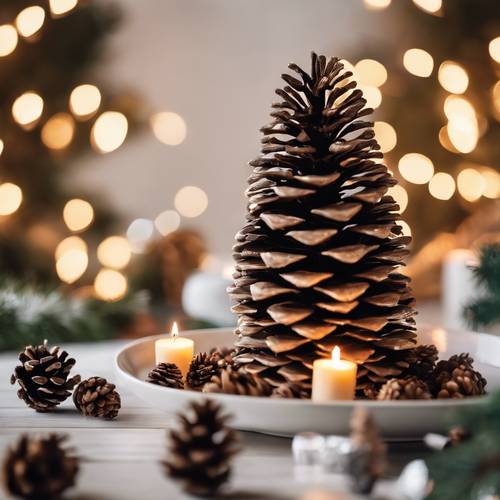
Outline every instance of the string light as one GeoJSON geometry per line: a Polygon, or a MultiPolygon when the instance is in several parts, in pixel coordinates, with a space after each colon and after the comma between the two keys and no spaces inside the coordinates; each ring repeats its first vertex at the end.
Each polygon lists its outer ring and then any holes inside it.
{"type": "Polygon", "coordinates": [[[494,61],[495,60],[498,63],[500,63],[500,36],[490,41],[489,46],[489,51],[490,55],[494,61]]]}
{"type": "Polygon", "coordinates": [[[483,177],[484,181],[484,190],[482,194],[485,197],[491,199],[496,199],[500,197],[500,174],[492,168],[488,167],[480,167],[479,171],[483,177]]]}
{"type": "Polygon", "coordinates": [[[77,249],[72,249],[62,254],[56,261],[56,270],[57,274],[62,281],[69,284],[73,283],[79,279],[85,272],[88,266],[88,256],[85,251],[77,249]]]}
{"type": "Polygon", "coordinates": [[[358,62],[355,67],[355,71],[359,82],[364,85],[379,87],[385,83],[387,79],[387,70],[380,62],[370,59],[365,59],[358,62]]]}
{"type": "Polygon", "coordinates": [[[208,205],[208,198],[205,192],[201,188],[194,186],[185,186],[176,193],[174,200],[174,204],[178,212],[185,217],[193,218],[201,215],[206,209],[208,205]]]}
{"type": "Polygon", "coordinates": [[[93,126],[91,132],[91,138],[92,144],[100,153],[108,153],[113,151],[120,147],[124,141],[126,137],[128,129],[128,122],[126,117],[122,113],[113,111],[108,111],[103,113],[98,117],[93,126]]]}
{"type": "Polygon", "coordinates": [[[132,221],[127,230],[126,235],[131,247],[132,252],[137,253],[142,253],[144,250],[148,242],[153,235],[154,231],[154,225],[152,221],[148,219],[139,218],[132,221]]]}
{"type": "Polygon", "coordinates": [[[49,0],[50,10],[54,16],[60,16],[70,11],[76,7],[78,0],[49,0]]]}
{"type": "Polygon", "coordinates": [[[61,241],[57,246],[55,252],[55,259],[58,260],[62,257],[62,255],[72,250],[79,250],[83,252],[87,253],[87,245],[83,239],[77,236],[69,236],[61,241]]]}
{"type": "Polygon", "coordinates": [[[413,48],[406,51],[403,57],[403,64],[407,71],[412,74],[419,77],[429,77],[433,71],[434,63],[432,56],[426,51],[422,49],[417,48],[413,48]]]}
{"type": "Polygon", "coordinates": [[[159,141],[165,144],[173,146],[179,145],[185,140],[187,132],[186,123],[182,117],[176,113],[170,112],[161,112],[152,116],[150,120],[151,126],[154,134],[159,141]]]}
{"type": "Polygon", "coordinates": [[[45,123],[41,131],[41,137],[42,141],[48,148],[57,150],[63,149],[69,145],[73,139],[75,127],[73,118],[68,113],[57,113],[45,123]]]}
{"type": "Polygon", "coordinates": [[[425,184],[432,178],[434,171],[434,167],[432,161],[424,155],[417,153],[407,153],[399,161],[398,167],[401,174],[406,181],[416,184],[425,184]]]}
{"type": "Polygon", "coordinates": [[[15,121],[22,126],[27,127],[33,126],[38,120],[43,112],[44,104],[43,100],[39,95],[34,92],[29,91],[18,97],[14,102],[12,106],[12,114],[15,121]]]}
{"type": "Polygon", "coordinates": [[[101,242],[97,249],[97,256],[100,263],[104,266],[116,269],[122,269],[127,266],[131,258],[131,250],[129,242],[124,237],[118,236],[110,236],[101,242]]]}
{"type": "Polygon", "coordinates": [[[397,135],[395,129],[389,124],[382,121],[378,121],[374,123],[374,128],[375,136],[380,146],[381,152],[386,153],[392,150],[396,146],[397,142],[397,135]]]}
{"type": "Polygon", "coordinates": [[[391,0],[364,0],[364,6],[370,10],[381,10],[386,8],[391,4],[391,0]]]}
{"type": "Polygon", "coordinates": [[[379,107],[382,101],[382,96],[381,92],[378,88],[373,86],[359,85],[359,89],[363,91],[363,96],[367,102],[366,106],[375,109],[379,107]]]}
{"type": "Polygon", "coordinates": [[[452,61],[444,61],[440,66],[438,72],[438,78],[439,82],[444,89],[451,93],[458,94],[463,94],[467,89],[469,82],[469,78],[465,69],[460,65],[452,61]]]}
{"type": "Polygon", "coordinates": [[[399,213],[402,214],[406,209],[408,205],[408,194],[406,190],[400,185],[395,185],[388,190],[388,194],[392,196],[397,204],[399,205],[399,213]]]}
{"type": "Polygon", "coordinates": [[[158,215],[155,220],[154,223],[158,231],[164,236],[178,229],[180,225],[180,217],[178,213],[174,210],[166,210],[158,215]]]}
{"type": "Polygon", "coordinates": [[[416,5],[423,10],[429,13],[436,13],[441,9],[442,5],[442,0],[413,0],[414,4],[416,5]]]}
{"type": "Polygon", "coordinates": [[[450,174],[443,172],[438,172],[433,176],[429,182],[428,187],[430,194],[435,198],[439,200],[449,200],[453,195],[455,191],[455,182],[453,178],[450,174]]]}
{"type": "Polygon", "coordinates": [[[45,18],[45,10],[41,6],[35,5],[26,8],[21,11],[16,18],[15,24],[20,35],[26,38],[33,36],[37,32],[38,32],[43,25],[45,18]]]}
{"type": "Polygon", "coordinates": [[[21,188],[13,183],[7,182],[0,185],[0,216],[10,215],[17,211],[22,203],[23,197],[21,188]]]}
{"type": "Polygon", "coordinates": [[[72,231],[81,231],[87,228],[92,223],[94,216],[94,211],[90,203],[81,199],[73,199],[67,202],[63,210],[63,218],[68,228],[72,231]]]}
{"type": "Polygon", "coordinates": [[[18,35],[16,29],[10,24],[0,25],[0,57],[4,57],[12,53],[15,49],[17,45],[18,41],[18,35]]]}
{"type": "Polygon", "coordinates": [[[70,95],[69,102],[69,106],[72,113],[81,118],[87,118],[93,115],[98,109],[101,103],[101,94],[99,90],[96,86],[89,84],[83,84],[74,88],[70,95]]]}
{"type": "Polygon", "coordinates": [[[107,301],[116,301],[122,298],[126,294],[128,286],[126,278],[118,271],[110,269],[102,269],[97,273],[94,283],[95,292],[98,298],[107,301]]]}
{"type": "Polygon", "coordinates": [[[449,121],[447,125],[447,135],[454,148],[462,153],[469,153],[475,149],[479,138],[479,132],[477,118],[474,108],[465,98],[453,95],[447,97],[444,104],[444,112],[449,121]]]}
{"type": "Polygon", "coordinates": [[[459,174],[457,178],[457,187],[460,194],[464,199],[470,202],[476,201],[483,195],[485,188],[485,181],[483,176],[478,171],[473,168],[464,168],[459,174]]]}

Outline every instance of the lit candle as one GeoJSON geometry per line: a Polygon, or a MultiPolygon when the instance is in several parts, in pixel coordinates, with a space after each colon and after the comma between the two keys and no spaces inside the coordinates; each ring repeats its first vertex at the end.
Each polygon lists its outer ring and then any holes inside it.
{"type": "Polygon", "coordinates": [[[334,400],[350,400],[354,399],[356,384],[357,364],[353,362],[340,359],[340,349],[336,345],[333,350],[331,359],[320,359],[315,361],[313,365],[312,400],[318,402],[322,402],[334,400]]]}
{"type": "Polygon", "coordinates": [[[155,352],[156,364],[163,363],[172,363],[178,366],[184,377],[188,370],[193,357],[194,349],[194,344],[193,340],[181,337],[178,336],[178,328],[176,322],[174,322],[172,328],[170,337],[160,339],[155,342],[155,352]]]}

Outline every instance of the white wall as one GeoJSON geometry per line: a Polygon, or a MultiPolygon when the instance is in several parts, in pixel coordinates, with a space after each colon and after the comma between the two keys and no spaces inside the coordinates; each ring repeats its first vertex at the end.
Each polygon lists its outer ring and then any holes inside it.
{"type": "Polygon", "coordinates": [[[213,251],[225,256],[230,254],[234,234],[243,223],[245,204],[243,193],[249,169],[245,164],[257,155],[259,147],[259,127],[267,122],[275,87],[281,84],[279,77],[290,61],[308,65],[310,50],[330,55],[344,56],[357,51],[383,32],[384,15],[367,11],[359,0],[120,0],[126,15],[125,23],[112,39],[109,56],[104,69],[113,83],[137,89],[155,110],[172,110],[183,116],[187,123],[188,135],[182,146],[170,147],[159,143],[149,130],[125,143],[118,151],[102,156],[96,155],[86,159],[84,168],[78,170],[78,177],[94,190],[104,193],[129,221],[137,217],[154,217],[160,212],[173,206],[173,198],[177,190],[184,185],[198,185],[208,193],[209,209],[198,219],[183,219],[183,225],[201,228],[213,251]]]}

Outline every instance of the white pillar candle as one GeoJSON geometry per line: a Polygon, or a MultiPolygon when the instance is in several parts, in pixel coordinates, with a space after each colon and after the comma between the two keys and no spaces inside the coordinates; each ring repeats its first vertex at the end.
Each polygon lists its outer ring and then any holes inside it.
{"type": "Polygon", "coordinates": [[[194,344],[193,340],[181,337],[178,336],[178,328],[175,322],[172,327],[171,335],[172,336],[155,341],[155,354],[156,364],[163,363],[173,363],[179,368],[185,378],[186,375],[193,357],[194,351],[194,344]]]}
{"type": "Polygon", "coordinates": [[[356,384],[357,364],[353,362],[340,359],[340,349],[336,345],[333,350],[331,359],[321,359],[314,361],[313,368],[312,393],[312,400],[316,402],[323,402],[335,400],[354,400],[356,384]]]}

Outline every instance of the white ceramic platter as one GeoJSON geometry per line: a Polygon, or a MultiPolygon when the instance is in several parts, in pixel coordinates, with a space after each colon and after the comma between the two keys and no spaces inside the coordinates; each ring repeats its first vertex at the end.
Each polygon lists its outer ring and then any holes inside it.
{"type": "MultiPolygon", "coordinates": [[[[349,418],[354,407],[360,405],[366,406],[370,409],[386,439],[418,439],[428,432],[440,432],[445,430],[447,422],[457,410],[466,406],[481,404],[487,397],[482,397],[448,400],[414,401],[342,401],[323,404],[313,403],[309,400],[277,399],[220,394],[210,394],[210,397],[220,402],[234,417],[233,424],[235,428],[278,435],[289,436],[305,431],[313,431],[326,434],[347,434],[349,418]]],[[[144,382],[148,372],[154,365],[154,341],[162,336],[142,338],[126,346],[116,355],[116,368],[121,382],[131,391],[151,406],[172,414],[187,404],[190,400],[207,397],[205,394],[188,390],[175,390],[144,382]]],[[[477,367],[487,379],[489,391],[500,387],[500,337],[465,331],[446,331],[440,328],[425,327],[419,330],[419,342],[432,343],[438,347],[441,357],[445,358],[457,353],[468,352],[474,357],[477,367]]],[[[182,336],[194,339],[197,352],[206,351],[215,346],[232,345],[235,340],[231,329],[210,329],[181,332],[182,336]]]]}

